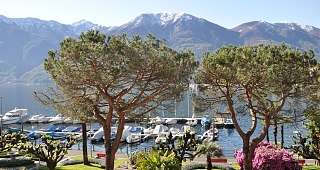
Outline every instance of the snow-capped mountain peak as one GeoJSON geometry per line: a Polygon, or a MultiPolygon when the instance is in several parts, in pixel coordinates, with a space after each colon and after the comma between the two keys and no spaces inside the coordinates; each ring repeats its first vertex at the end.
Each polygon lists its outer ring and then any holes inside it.
{"type": "Polygon", "coordinates": [[[79,26],[94,26],[97,24],[94,24],[91,22],[84,19],[83,19],[81,20],[80,20],[71,24],[71,25],[76,27],[79,26]]]}
{"type": "Polygon", "coordinates": [[[155,24],[162,25],[166,25],[172,23],[174,23],[181,19],[187,20],[191,20],[193,18],[197,18],[193,16],[185,13],[157,13],[155,14],[143,14],[137,17],[128,23],[129,24],[131,25],[132,24],[135,26],[137,26],[141,24],[151,24],[151,25],[155,24]]]}
{"type": "Polygon", "coordinates": [[[306,30],[308,32],[312,31],[316,28],[310,25],[300,25],[302,29],[306,30]]]}
{"type": "Polygon", "coordinates": [[[159,18],[161,24],[164,25],[170,23],[170,22],[173,23],[184,17],[187,18],[191,19],[191,16],[184,13],[159,13],[157,14],[156,14],[159,18]]]}

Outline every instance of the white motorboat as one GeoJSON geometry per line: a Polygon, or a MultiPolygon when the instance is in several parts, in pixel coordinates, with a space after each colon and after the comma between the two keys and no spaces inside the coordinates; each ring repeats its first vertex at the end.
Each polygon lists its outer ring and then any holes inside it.
{"type": "Polygon", "coordinates": [[[42,115],[40,114],[36,115],[33,115],[29,120],[30,123],[38,123],[42,117],[42,115]]]}
{"type": "MultiPolygon", "coordinates": [[[[101,128],[100,128],[96,131],[95,131],[90,139],[95,142],[98,142],[104,140],[104,131],[102,126],[101,128]]],[[[111,140],[115,139],[117,128],[115,127],[111,127],[111,140]]]]}
{"type": "MultiPolygon", "coordinates": [[[[91,138],[92,141],[102,141],[104,138],[104,131],[102,127],[100,129],[95,132],[94,133],[92,137],[91,138]]],[[[121,142],[125,142],[127,137],[133,133],[129,130],[133,127],[131,126],[125,126],[121,137],[121,142]]],[[[117,131],[117,128],[115,127],[111,127],[111,138],[112,140],[115,139],[117,131]]]]}
{"type": "Polygon", "coordinates": [[[155,142],[156,144],[165,143],[167,142],[167,133],[160,133],[156,139],[155,138],[155,142]]]}
{"type": "Polygon", "coordinates": [[[170,129],[166,126],[162,125],[156,125],[155,129],[153,130],[152,134],[157,135],[158,135],[164,132],[166,132],[170,129]]]}
{"type": "Polygon", "coordinates": [[[196,126],[197,124],[197,120],[195,119],[191,119],[187,121],[186,124],[190,126],[196,126]]]}
{"type": "Polygon", "coordinates": [[[43,116],[42,114],[36,114],[38,115],[33,115],[28,121],[31,123],[45,123],[49,121],[50,119],[50,117],[43,116]]]}
{"type": "Polygon", "coordinates": [[[129,144],[131,144],[140,142],[142,139],[141,134],[137,133],[134,133],[130,134],[128,137],[127,135],[126,142],[129,144]]]}
{"type": "Polygon", "coordinates": [[[233,119],[227,118],[224,123],[225,128],[234,128],[234,124],[232,120],[233,119]]]}
{"type": "Polygon", "coordinates": [[[50,118],[49,121],[49,122],[57,124],[63,123],[65,119],[61,114],[59,114],[55,116],[50,118]]]}
{"type": "Polygon", "coordinates": [[[211,141],[216,140],[218,137],[218,129],[216,128],[210,128],[210,129],[203,133],[203,135],[199,138],[202,140],[207,139],[211,141]]]}
{"type": "Polygon", "coordinates": [[[158,116],[154,119],[154,123],[158,125],[166,122],[165,121],[165,120],[158,116]]]}
{"type": "Polygon", "coordinates": [[[196,119],[194,114],[193,114],[191,119],[190,117],[186,123],[187,125],[192,126],[196,126],[198,122],[198,120],[196,119]]]}
{"type": "Polygon", "coordinates": [[[180,133],[180,130],[177,128],[172,127],[172,128],[169,129],[169,132],[174,136],[180,133]]]}
{"type": "Polygon", "coordinates": [[[73,120],[69,117],[64,119],[64,123],[70,124],[73,123],[73,120]]]}
{"type": "Polygon", "coordinates": [[[29,117],[29,115],[27,111],[29,110],[25,109],[22,109],[16,108],[4,114],[4,116],[2,118],[2,124],[6,125],[10,124],[21,123],[19,122],[24,122],[28,121],[29,117]]]}
{"type": "Polygon", "coordinates": [[[129,129],[130,132],[133,133],[142,133],[143,132],[145,128],[140,126],[130,126],[129,129]]]}
{"type": "Polygon", "coordinates": [[[50,118],[51,117],[47,117],[42,115],[42,116],[39,117],[38,122],[39,123],[45,123],[49,122],[50,118]]]}
{"type": "Polygon", "coordinates": [[[143,131],[144,134],[152,134],[154,129],[150,127],[149,128],[145,128],[143,131]]]}
{"type": "Polygon", "coordinates": [[[98,131],[94,132],[93,136],[91,138],[92,141],[102,141],[103,140],[104,132],[103,128],[101,127],[98,131]]]}
{"type": "Polygon", "coordinates": [[[165,124],[170,125],[178,124],[177,123],[177,119],[171,118],[169,118],[165,120],[165,124]]]}
{"type": "Polygon", "coordinates": [[[144,130],[139,127],[128,126],[124,126],[123,132],[121,138],[121,142],[125,142],[128,136],[131,136],[129,135],[134,134],[144,132],[142,131],[144,130]]]}

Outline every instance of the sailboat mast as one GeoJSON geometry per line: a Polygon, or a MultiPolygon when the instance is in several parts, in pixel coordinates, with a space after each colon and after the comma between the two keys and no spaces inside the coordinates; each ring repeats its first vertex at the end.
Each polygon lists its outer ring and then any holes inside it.
{"type": "Polygon", "coordinates": [[[188,114],[188,117],[190,117],[190,93],[188,88],[187,95],[187,105],[188,109],[187,107],[188,114]]]}
{"type": "Polygon", "coordinates": [[[175,119],[177,115],[177,102],[175,98],[175,119]]]}

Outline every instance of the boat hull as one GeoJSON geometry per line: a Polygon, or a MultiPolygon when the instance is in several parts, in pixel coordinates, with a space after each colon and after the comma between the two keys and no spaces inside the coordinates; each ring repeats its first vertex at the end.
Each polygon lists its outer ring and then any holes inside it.
{"type": "Polygon", "coordinates": [[[3,126],[4,125],[15,124],[19,123],[19,119],[5,119],[3,120],[2,121],[3,126]]]}
{"type": "Polygon", "coordinates": [[[234,128],[234,124],[224,124],[224,127],[227,128],[234,128]]]}
{"type": "MultiPolygon", "coordinates": [[[[15,118],[17,119],[2,119],[2,123],[3,125],[16,124],[21,123],[20,118],[15,118]]],[[[26,118],[22,118],[22,123],[24,123],[28,120],[26,118]]]]}

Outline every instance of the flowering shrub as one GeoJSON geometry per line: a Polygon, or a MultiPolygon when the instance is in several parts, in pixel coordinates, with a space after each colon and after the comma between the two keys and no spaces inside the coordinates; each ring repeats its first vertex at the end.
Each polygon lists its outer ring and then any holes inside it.
{"type": "MultiPolygon", "coordinates": [[[[261,142],[257,147],[255,150],[253,164],[253,170],[297,170],[301,169],[296,161],[294,161],[292,154],[291,154],[286,150],[266,142],[261,142]]],[[[242,169],[243,169],[244,163],[244,155],[242,151],[243,150],[238,150],[235,152],[235,156],[236,160],[242,169]]]]}

